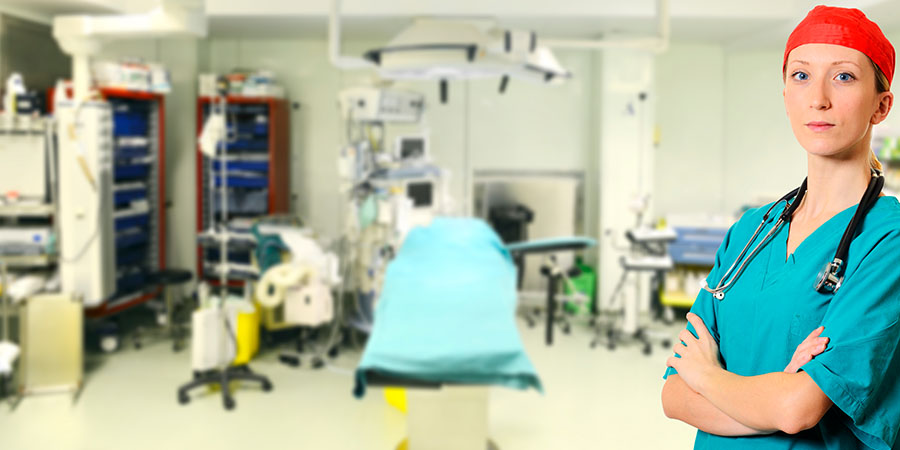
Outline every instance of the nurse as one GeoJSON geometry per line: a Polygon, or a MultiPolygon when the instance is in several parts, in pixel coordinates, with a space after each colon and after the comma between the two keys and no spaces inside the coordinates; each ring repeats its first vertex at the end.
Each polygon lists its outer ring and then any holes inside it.
{"type": "MultiPolygon", "coordinates": [[[[666,415],[698,428],[695,449],[819,449],[900,449],[900,243],[900,202],[894,197],[873,194],[870,208],[856,228],[842,268],[843,282],[834,293],[813,288],[823,264],[830,262],[865,193],[881,189],[874,181],[881,167],[870,147],[872,126],[885,120],[894,101],[890,88],[895,62],[894,49],[878,27],[859,10],[820,6],[813,9],[788,38],[783,64],[785,108],[795,136],[807,153],[808,174],[803,195],[787,199],[799,201],[794,211],[761,248],[720,298],[705,290],[698,295],[666,372],[662,401],[666,415]]],[[[716,256],[716,263],[706,282],[716,287],[750,240],[752,250],[775,226],[772,219],[753,237],[770,205],[748,212],[730,229],[716,256]]],[[[788,206],[781,201],[769,215],[777,218],[788,206]]]]}

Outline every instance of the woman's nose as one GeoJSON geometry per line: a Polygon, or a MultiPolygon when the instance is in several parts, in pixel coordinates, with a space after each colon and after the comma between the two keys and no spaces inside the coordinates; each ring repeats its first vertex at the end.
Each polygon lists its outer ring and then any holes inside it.
{"type": "Polygon", "coordinates": [[[815,83],[811,90],[810,107],[817,110],[826,110],[831,107],[826,85],[825,87],[820,83],[815,83]]]}

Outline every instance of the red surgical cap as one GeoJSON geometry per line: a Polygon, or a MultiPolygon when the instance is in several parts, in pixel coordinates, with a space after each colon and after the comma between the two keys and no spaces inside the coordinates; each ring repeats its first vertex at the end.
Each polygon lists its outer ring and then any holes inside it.
{"type": "Polygon", "coordinates": [[[868,19],[863,12],[858,9],[822,6],[818,6],[809,12],[805,19],[799,23],[789,37],[785,48],[782,71],[784,72],[789,54],[793,49],[805,44],[833,44],[858,50],[870,58],[884,74],[890,84],[893,77],[895,61],[895,52],[893,46],[884,35],[878,25],[868,19]]]}

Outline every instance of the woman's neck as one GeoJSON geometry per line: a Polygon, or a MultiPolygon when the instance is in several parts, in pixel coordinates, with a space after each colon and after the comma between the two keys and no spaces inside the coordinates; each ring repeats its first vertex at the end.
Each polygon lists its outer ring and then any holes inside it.
{"type": "Polygon", "coordinates": [[[803,220],[827,219],[839,212],[854,205],[859,203],[866,190],[871,177],[868,158],[869,151],[867,146],[867,150],[855,152],[853,157],[849,159],[839,159],[831,157],[823,157],[815,155],[808,155],[808,170],[807,193],[794,217],[803,220]]]}

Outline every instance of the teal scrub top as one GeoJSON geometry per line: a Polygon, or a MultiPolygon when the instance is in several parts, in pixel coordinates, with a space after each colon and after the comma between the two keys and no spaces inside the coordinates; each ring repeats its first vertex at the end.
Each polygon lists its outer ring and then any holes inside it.
{"type": "MultiPolygon", "coordinates": [[[[831,339],[826,350],[802,367],[834,404],[817,426],[793,436],[780,432],[766,436],[724,437],[698,431],[694,449],[900,449],[897,437],[900,424],[900,265],[900,205],[896,197],[882,196],[870,209],[849,249],[843,283],[835,294],[816,293],[814,286],[818,273],[833,257],[840,240],[856,209],[855,205],[837,214],[813,232],[787,257],[788,226],[783,225],[749,263],[743,273],[719,301],[702,289],[690,311],[701,317],[718,344],[724,369],[743,377],[784,371],[798,345],[818,326],[825,325],[822,335],[831,339]]],[[[747,212],[730,229],[716,255],[715,265],[707,279],[709,286],[716,286],[761,222],[771,204],[747,212]]],[[[751,249],[761,241],[774,224],[774,220],[759,233],[751,249]]],[[[770,214],[776,218],[784,208],[783,202],[770,214]]],[[[669,367],[664,378],[675,371],[669,367]]],[[[696,336],[695,330],[689,324],[688,329],[696,336]]]]}

